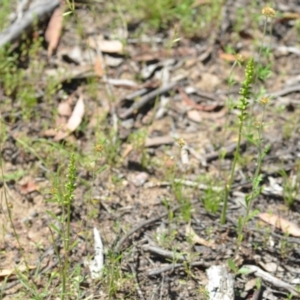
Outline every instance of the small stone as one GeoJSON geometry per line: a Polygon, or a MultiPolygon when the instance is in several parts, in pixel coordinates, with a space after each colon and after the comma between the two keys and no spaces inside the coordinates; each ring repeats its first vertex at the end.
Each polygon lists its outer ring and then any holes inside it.
{"type": "Polygon", "coordinates": [[[149,177],[149,175],[145,172],[141,172],[130,176],[130,180],[134,185],[138,187],[138,186],[142,186],[147,180],[149,177]]]}

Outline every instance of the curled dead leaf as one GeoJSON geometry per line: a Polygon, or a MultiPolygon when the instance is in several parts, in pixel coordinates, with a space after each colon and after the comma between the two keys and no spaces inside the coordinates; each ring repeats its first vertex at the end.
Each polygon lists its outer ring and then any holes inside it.
{"type": "Polygon", "coordinates": [[[82,97],[80,97],[77,102],[72,114],[67,124],[67,129],[71,131],[72,132],[79,126],[82,120],[84,113],[85,108],[84,106],[84,102],[82,97]]]}
{"type": "Polygon", "coordinates": [[[48,57],[52,57],[53,52],[57,47],[59,42],[63,24],[63,11],[61,7],[59,6],[60,7],[56,8],[52,15],[45,33],[45,38],[48,43],[48,57]]]}
{"type": "Polygon", "coordinates": [[[297,225],[278,216],[272,214],[266,213],[262,213],[258,214],[259,218],[265,222],[283,231],[283,232],[293,236],[299,237],[300,235],[300,229],[297,225]]]}
{"type": "Polygon", "coordinates": [[[76,130],[77,127],[81,124],[85,109],[84,104],[84,102],[82,96],[78,99],[71,116],[66,124],[63,129],[58,131],[54,138],[55,141],[59,141],[63,139],[69,135],[71,133],[76,130]]]}

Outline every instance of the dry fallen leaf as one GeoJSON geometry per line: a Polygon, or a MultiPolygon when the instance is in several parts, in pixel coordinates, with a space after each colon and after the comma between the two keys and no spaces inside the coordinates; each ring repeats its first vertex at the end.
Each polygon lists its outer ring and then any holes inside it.
{"type": "Polygon", "coordinates": [[[52,57],[53,51],[57,48],[60,38],[61,32],[63,24],[63,11],[61,7],[57,7],[59,8],[56,8],[52,15],[45,33],[45,38],[48,43],[48,57],[52,57]]]}
{"type": "Polygon", "coordinates": [[[198,236],[192,228],[190,223],[189,222],[186,226],[186,236],[191,240],[193,244],[198,244],[203,245],[210,248],[214,249],[215,247],[215,243],[211,241],[208,241],[198,236]]]}
{"type": "Polygon", "coordinates": [[[102,77],[104,72],[103,73],[103,69],[101,61],[99,56],[96,56],[95,61],[94,68],[95,72],[98,77],[102,77]]]}
{"type": "Polygon", "coordinates": [[[189,119],[197,123],[201,123],[202,122],[202,118],[200,112],[196,110],[191,110],[187,112],[187,116],[188,118],[189,119]]]}
{"type": "Polygon", "coordinates": [[[32,181],[27,182],[26,184],[22,184],[20,187],[22,193],[24,194],[28,194],[34,191],[37,191],[38,190],[38,186],[32,181]]]}
{"type": "Polygon", "coordinates": [[[269,224],[270,224],[283,231],[283,232],[293,236],[299,237],[300,235],[300,229],[297,225],[278,216],[267,213],[261,213],[258,215],[260,219],[269,224]]]}
{"type": "Polygon", "coordinates": [[[38,186],[36,184],[35,180],[29,176],[27,176],[23,178],[17,183],[19,184],[20,188],[22,194],[28,194],[34,191],[36,191],[38,190],[38,186]]]}
{"type": "Polygon", "coordinates": [[[63,139],[69,135],[71,133],[76,130],[76,129],[80,124],[84,115],[85,108],[84,107],[84,102],[82,96],[78,99],[71,116],[68,121],[64,128],[62,130],[58,131],[54,138],[55,141],[59,141],[63,139]]]}
{"type": "Polygon", "coordinates": [[[71,106],[69,101],[66,101],[59,103],[58,108],[58,112],[60,116],[64,116],[69,117],[72,113],[71,106]]]}
{"type": "MultiPolygon", "coordinates": [[[[58,109],[58,114],[63,117],[70,117],[72,113],[72,106],[75,93],[74,91],[66,100],[60,103],[59,102],[58,109]]],[[[63,124],[66,124],[66,121],[62,122],[64,123],[59,122],[59,123],[60,124],[56,123],[56,126],[59,126],[63,124]]],[[[59,121],[58,119],[57,122],[59,121]]]]}
{"type": "Polygon", "coordinates": [[[110,53],[123,53],[123,44],[118,40],[104,40],[98,37],[89,37],[87,41],[88,45],[92,48],[96,49],[98,48],[101,52],[110,53]]]}
{"type": "Polygon", "coordinates": [[[219,57],[224,60],[230,62],[234,62],[236,60],[236,56],[233,54],[223,52],[219,52],[219,57]]]}
{"type": "Polygon", "coordinates": [[[127,157],[134,148],[133,147],[130,143],[129,145],[127,145],[123,152],[121,156],[123,159],[127,157]]]}
{"type": "Polygon", "coordinates": [[[78,100],[71,116],[67,124],[67,129],[71,131],[72,132],[79,126],[82,120],[84,113],[85,108],[84,107],[84,103],[82,95],[78,100]]]}
{"type": "MultiPolygon", "coordinates": [[[[19,272],[23,272],[27,271],[27,267],[23,265],[24,266],[16,266],[16,268],[12,269],[1,269],[0,272],[0,277],[4,277],[11,276],[15,274],[18,274],[19,272]]],[[[36,268],[36,266],[28,266],[29,270],[32,270],[36,268]]]]}

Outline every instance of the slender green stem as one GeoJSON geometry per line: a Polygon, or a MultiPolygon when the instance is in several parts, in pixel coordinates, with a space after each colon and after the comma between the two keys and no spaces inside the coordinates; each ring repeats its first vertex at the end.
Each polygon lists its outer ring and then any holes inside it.
{"type": "Polygon", "coordinates": [[[63,218],[64,226],[65,230],[63,230],[62,235],[64,246],[64,261],[62,273],[62,293],[61,298],[64,299],[67,293],[67,283],[69,264],[70,241],[71,229],[70,221],[71,219],[71,204],[74,197],[74,193],[76,185],[75,186],[76,177],[75,156],[73,152],[70,158],[70,162],[68,168],[68,180],[66,184],[66,193],[63,198],[63,218]]]}
{"type": "Polygon", "coordinates": [[[246,203],[246,213],[243,218],[241,231],[242,230],[243,231],[248,221],[249,216],[252,208],[256,192],[257,192],[256,183],[259,177],[260,172],[264,156],[262,149],[262,137],[263,123],[265,112],[265,105],[263,108],[262,114],[261,121],[258,128],[258,143],[257,145],[258,149],[257,160],[257,164],[256,168],[252,182],[252,187],[250,196],[247,202],[246,203]]]}
{"type": "Polygon", "coordinates": [[[248,61],[245,72],[245,79],[240,89],[240,94],[241,96],[239,100],[238,106],[237,106],[240,111],[239,117],[238,140],[237,145],[234,157],[234,160],[231,168],[231,172],[228,184],[226,184],[224,197],[224,201],[220,220],[223,225],[226,221],[226,216],[228,200],[234,177],[235,171],[236,166],[240,151],[241,141],[243,126],[247,116],[247,110],[249,103],[249,99],[251,95],[251,83],[253,82],[254,62],[252,58],[248,61]]]}
{"type": "Polygon", "coordinates": [[[223,206],[221,216],[221,224],[225,224],[226,222],[226,215],[228,202],[229,194],[230,193],[234,177],[235,171],[236,166],[240,151],[241,140],[243,124],[245,122],[241,121],[240,122],[238,132],[238,140],[237,145],[234,156],[234,160],[232,165],[231,172],[228,184],[226,184],[225,189],[225,194],[223,206]]]}

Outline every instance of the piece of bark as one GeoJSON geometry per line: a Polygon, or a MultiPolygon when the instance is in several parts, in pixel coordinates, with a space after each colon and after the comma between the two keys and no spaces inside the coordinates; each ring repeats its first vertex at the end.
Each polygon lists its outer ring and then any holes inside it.
{"type": "Polygon", "coordinates": [[[234,280],[233,275],[229,273],[227,269],[224,265],[218,266],[214,265],[216,266],[212,266],[208,269],[206,271],[208,278],[208,283],[207,288],[209,295],[209,299],[212,300],[233,300],[234,298],[234,280]]]}
{"type": "Polygon", "coordinates": [[[29,29],[36,19],[40,20],[50,13],[60,4],[60,0],[43,0],[45,1],[40,1],[40,3],[31,7],[27,12],[25,12],[21,19],[17,20],[6,29],[0,33],[0,48],[7,44],[13,42],[19,38],[24,31],[29,29]]]}

